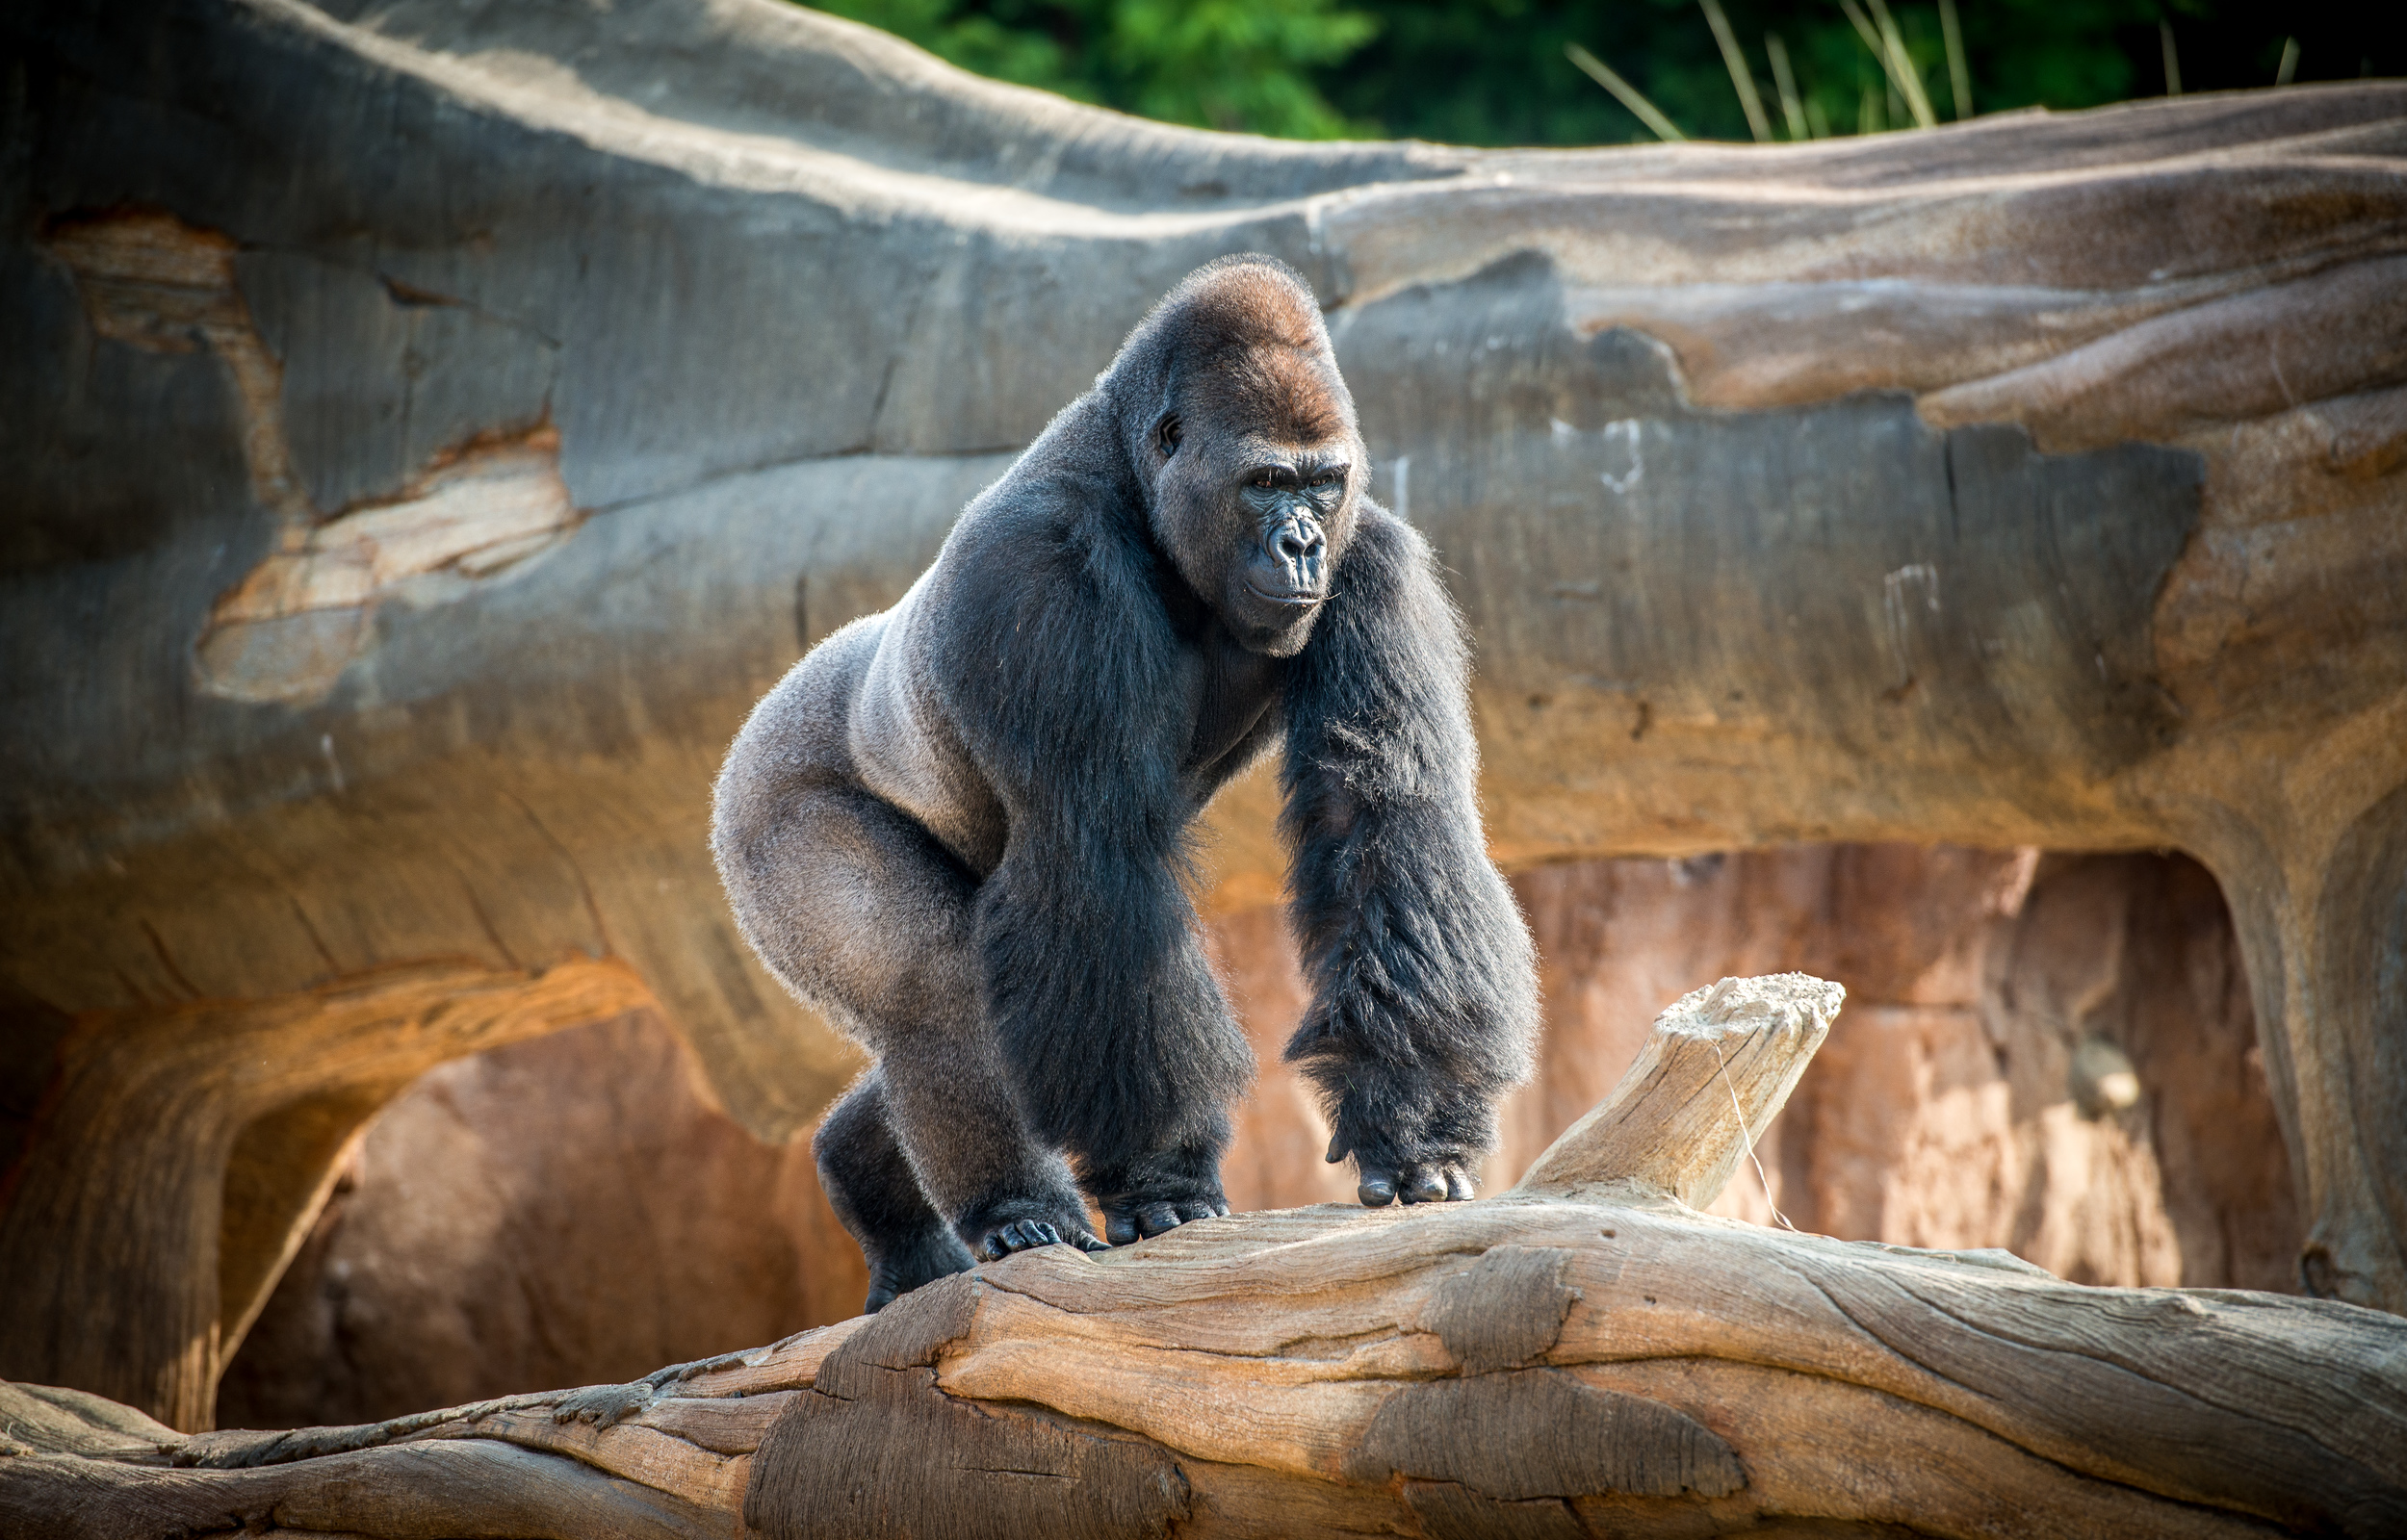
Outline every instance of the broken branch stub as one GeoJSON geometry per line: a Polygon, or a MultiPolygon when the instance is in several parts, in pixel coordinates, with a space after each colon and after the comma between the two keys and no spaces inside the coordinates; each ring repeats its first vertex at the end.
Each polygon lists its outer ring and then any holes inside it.
{"type": "Polygon", "coordinates": [[[1644,1045],[1607,1099],[1570,1127],[1534,1162],[1513,1192],[1528,1194],[1560,1194],[1591,1187],[1624,1185],[1667,1194],[1696,1210],[1713,1203],[1742,1159],[1784,1104],[1838,1013],[1846,993],[1842,985],[1799,972],[1747,979],[1727,978],[1688,993],[1658,1016],[1644,1045]]]}

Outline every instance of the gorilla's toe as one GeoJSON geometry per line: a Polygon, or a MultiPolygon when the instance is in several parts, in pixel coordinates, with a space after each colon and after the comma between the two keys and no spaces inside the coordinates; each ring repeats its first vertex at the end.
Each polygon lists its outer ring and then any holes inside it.
{"type": "Polygon", "coordinates": [[[1475,1195],[1475,1188],[1472,1179],[1460,1168],[1450,1168],[1446,1169],[1447,1199],[1455,1201],[1468,1200],[1475,1195]]]}
{"type": "Polygon", "coordinates": [[[1366,1167],[1361,1172],[1357,1196],[1365,1207],[1385,1207],[1394,1201],[1397,1195],[1397,1184],[1394,1172],[1366,1167]]]}
{"type": "Polygon", "coordinates": [[[1113,1245],[1128,1245],[1139,1240],[1160,1235],[1184,1223],[1227,1215],[1229,1211],[1225,1199],[1216,1194],[1155,1201],[1126,1200],[1105,1209],[1105,1234],[1113,1245]]]}
{"type": "MultiPolygon", "coordinates": [[[[986,1237],[979,1250],[985,1260],[996,1260],[1022,1250],[1065,1244],[1063,1227],[1042,1219],[1021,1219],[1004,1223],[986,1237]]],[[[1073,1242],[1091,1242],[1093,1238],[1081,1227],[1072,1227],[1068,1239],[1073,1242]]]]}
{"type": "Polygon", "coordinates": [[[1397,1195],[1407,1204],[1444,1201],[1449,1188],[1441,1171],[1429,1168],[1414,1168],[1407,1173],[1397,1195]]]}
{"type": "Polygon", "coordinates": [[[1148,1238],[1164,1233],[1181,1223],[1181,1217],[1177,1208],[1170,1203],[1157,1203],[1142,1209],[1137,1213],[1137,1225],[1141,1235],[1148,1238]]]}

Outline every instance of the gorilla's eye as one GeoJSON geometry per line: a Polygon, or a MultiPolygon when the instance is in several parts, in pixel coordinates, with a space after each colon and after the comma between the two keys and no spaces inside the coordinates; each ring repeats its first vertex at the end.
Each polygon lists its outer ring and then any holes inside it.
{"type": "Polygon", "coordinates": [[[1335,486],[1341,478],[1334,472],[1323,472],[1312,477],[1310,485],[1316,488],[1328,488],[1335,486]]]}
{"type": "Polygon", "coordinates": [[[1255,479],[1253,485],[1265,489],[1275,487],[1275,478],[1272,473],[1266,471],[1258,475],[1255,479]]]}
{"type": "Polygon", "coordinates": [[[1164,418],[1156,428],[1157,441],[1165,457],[1175,453],[1181,440],[1181,424],[1176,414],[1164,418]]]}

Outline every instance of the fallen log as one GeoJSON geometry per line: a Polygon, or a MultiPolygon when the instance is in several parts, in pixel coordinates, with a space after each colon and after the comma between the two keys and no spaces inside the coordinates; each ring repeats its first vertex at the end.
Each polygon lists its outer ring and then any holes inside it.
{"type": "Polygon", "coordinates": [[[2237,1292],[2083,1288],[1998,1252],[1940,1253],[1782,1232],[1702,1216],[1820,1045],[1844,991],[1792,973],[1699,988],[1667,1011],[1620,1086],[1506,1193],[1483,1201],[1379,1211],[1329,1206],[1204,1221],[1093,1258],[1060,1246],[1018,1255],[921,1289],[879,1313],[623,1385],[521,1396],[359,1427],[180,1435],[132,1410],[76,1391],[0,1387],[0,1522],[12,1535],[121,1537],[222,1528],[378,1536],[972,1536],[1419,1534],[1424,1536],[1766,1533],[2394,1534],[2407,1527],[2407,1321],[2352,1305],[2237,1292]]]}

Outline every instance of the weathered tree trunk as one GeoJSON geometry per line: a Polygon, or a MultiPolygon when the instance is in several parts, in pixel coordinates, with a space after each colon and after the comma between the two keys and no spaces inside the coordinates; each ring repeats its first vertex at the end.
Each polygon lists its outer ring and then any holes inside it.
{"type": "Polygon", "coordinates": [[[1411,1209],[1307,1209],[1204,1221],[1096,1258],[1049,1247],[940,1281],[869,1317],[625,1385],[513,1398],[361,1427],[180,1436],[132,1411],[71,1393],[8,1386],[0,1512],[13,1535],[124,1538],[223,1526],[377,1536],[996,1536],[1413,1534],[1450,1536],[1696,1535],[1725,1532],[2235,1536],[2291,1530],[2379,1536],[2407,1527],[2407,1321],[2352,1306],[2239,1293],[2080,1288],[2000,1253],[1948,1254],[1780,1233],[1699,1215],[1786,1096],[1839,1009],[1839,987],[1794,973],[1700,988],[1668,1011],[1621,1086],[1501,1197],[1411,1209]]]}
{"type": "MultiPolygon", "coordinates": [[[[732,933],[703,838],[712,771],[747,707],[808,644],[901,593],[972,493],[1086,383],[1144,309],[1197,262],[1248,247],[1289,259],[1322,295],[1388,500],[1433,538],[1476,639],[1484,801],[1505,862],[1856,838],[2194,852],[2219,875],[2244,937],[2267,1062],[2311,1224],[2303,1281],[2358,1302],[2407,1309],[2407,1142],[2397,972],[2407,955],[2407,196],[2399,83],[2284,90],[1804,145],[1541,153],[1277,142],[1163,128],[963,76],[891,39],[769,0],[447,5],[354,0],[35,0],[0,16],[0,675],[12,682],[0,783],[0,1374],[88,1380],[191,1429],[207,1422],[207,1380],[355,1120],[390,1084],[297,1046],[263,1104],[201,1027],[433,965],[525,981],[581,962],[624,965],[696,1050],[724,1107],[764,1138],[791,1137],[857,1066],[850,1049],[776,989],[732,933]],[[190,1117],[69,1098],[68,1078],[157,1030],[193,1036],[190,1117]],[[216,1235],[201,1197],[83,1216],[76,1172],[107,1168],[117,1193],[185,1193],[233,1142],[216,1235]]],[[[1273,900],[1281,860],[1262,783],[1216,808],[1211,904],[1273,900]]]]}

